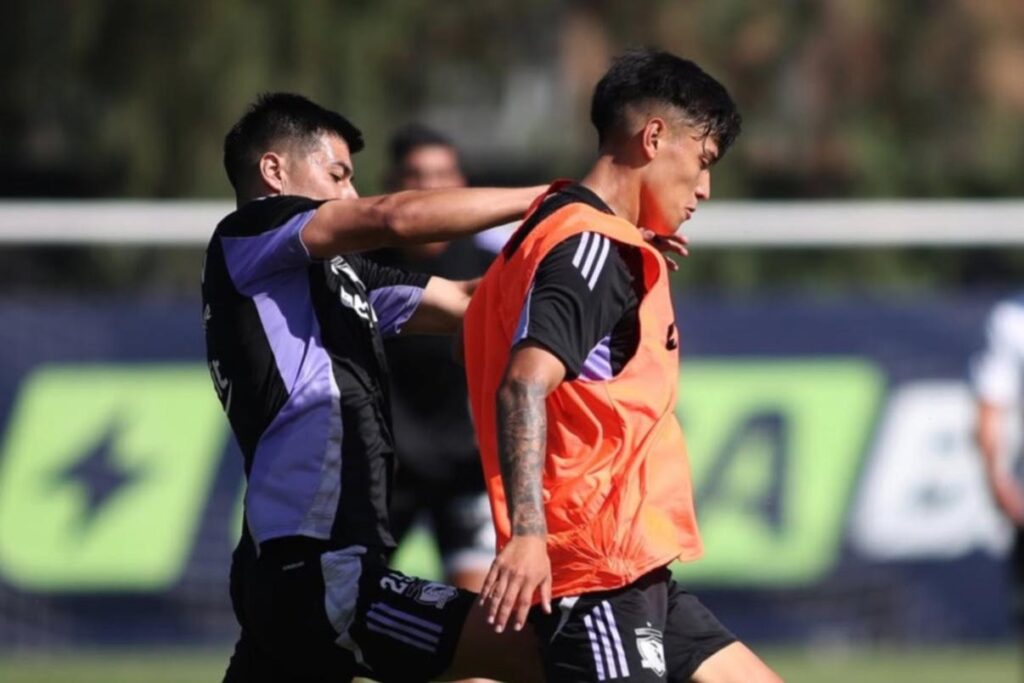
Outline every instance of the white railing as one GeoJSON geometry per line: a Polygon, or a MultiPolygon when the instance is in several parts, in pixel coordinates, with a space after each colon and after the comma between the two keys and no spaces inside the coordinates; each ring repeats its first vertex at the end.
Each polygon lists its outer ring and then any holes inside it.
{"type": "MultiPolygon", "coordinates": [[[[929,246],[934,247],[1024,245],[1024,200],[769,201],[765,202],[723,201],[704,204],[685,230],[696,247],[828,247],[929,246]]],[[[140,201],[20,200],[0,202],[0,243],[17,244],[204,245],[217,222],[234,208],[231,201],[140,201]]]]}

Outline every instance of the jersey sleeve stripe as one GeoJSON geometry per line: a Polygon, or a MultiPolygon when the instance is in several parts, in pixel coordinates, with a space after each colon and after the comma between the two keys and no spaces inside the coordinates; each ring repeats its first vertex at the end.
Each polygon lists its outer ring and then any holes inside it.
{"type": "Polygon", "coordinates": [[[596,256],[600,249],[602,241],[607,239],[602,236],[597,236],[597,238],[591,241],[591,246],[588,250],[587,256],[582,267],[581,272],[584,279],[588,279],[596,256]]]}
{"type": "Polygon", "coordinates": [[[603,238],[603,242],[601,247],[601,251],[597,261],[590,275],[588,282],[588,289],[593,290],[606,260],[610,247],[610,243],[607,238],[603,238]]]}
{"type": "Polygon", "coordinates": [[[579,268],[592,233],[584,233],[579,244],[574,256],[572,263],[574,267],[579,268]]]}
{"type": "Polygon", "coordinates": [[[517,343],[523,339],[528,335],[529,331],[530,308],[533,291],[533,284],[528,291],[512,341],[513,344],[517,343]]]}

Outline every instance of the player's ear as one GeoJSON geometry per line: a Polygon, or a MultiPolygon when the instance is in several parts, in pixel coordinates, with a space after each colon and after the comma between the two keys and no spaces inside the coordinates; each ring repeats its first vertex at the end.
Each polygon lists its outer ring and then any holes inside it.
{"type": "Polygon", "coordinates": [[[649,162],[657,156],[660,146],[664,143],[667,132],[666,122],[660,117],[649,118],[640,133],[640,137],[644,156],[649,162]]]}
{"type": "Polygon", "coordinates": [[[284,159],[278,154],[274,152],[266,152],[261,157],[259,161],[259,170],[263,183],[278,193],[282,193],[285,180],[285,176],[284,159]]]}

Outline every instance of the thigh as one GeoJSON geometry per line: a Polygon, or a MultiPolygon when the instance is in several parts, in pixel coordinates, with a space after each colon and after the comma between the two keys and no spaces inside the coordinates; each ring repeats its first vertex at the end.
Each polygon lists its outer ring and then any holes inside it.
{"type": "Polygon", "coordinates": [[[535,615],[546,678],[551,681],[580,683],[594,681],[664,681],[666,672],[662,646],[667,600],[667,588],[664,582],[644,586],[632,585],[616,591],[584,595],[577,599],[560,599],[552,615],[535,615]]]}
{"type": "Polygon", "coordinates": [[[396,681],[408,682],[433,680],[450,667],[466,617],[475,598],[475,594],[448,585],[407,576],[389,568],[377,557],[354,557],[350,549],[322,555],[321,561],[327,588],[328,613],[338,635],[338,645],[353,652],[358,661],[365,666],[369,677],[381,682],[396,681]]]}
{"type": "Polygon", "coordinates": [[[333,628],[325,609],[325,585],[316,554],[285,559],[267,557],[261,558],[243,590],[246,620],[228,671],[227,681],[298,681],[312,683],[350,681],[358,669],[352,652],[341,648],[335,643],[338,635],[333,628]]]}
{"type": "Polygon", "coordinates": [[[695,683],[783,683],[782,679],[740,641],[734,641],[715,652],[701,663],[690,679],[695,683]]]}
{"type": "Polygon", "coordinates": [[[669,601],[664,640],[664,648],[668,682],[688,681],[704,661],[717,652],[736,641],[736,637],[692,594],[682,589],[676,582],[672,581],[669,587],[669,601]]]}
{"type": "Polygon", "coordinates": [[[518,632],[513,629],[509,629],[499,634],[495,632],[494,626],[488,623],[486,609],[474,600],[463,628],[452,664],[438,680],[491,679],[513,683],[536,683],[545,679],[540,659],[540,652],[533,627],[529,626],[518,632]]]}

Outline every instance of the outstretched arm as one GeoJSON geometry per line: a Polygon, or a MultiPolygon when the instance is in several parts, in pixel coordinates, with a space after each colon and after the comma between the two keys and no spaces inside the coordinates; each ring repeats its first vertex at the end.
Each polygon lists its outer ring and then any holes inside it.
{"type": "Polygon", "coordinates": [[[542,487],[547,428],[546,397],[565,379],[565,367],[557,357],[535,342],[526,341],[513,350],[502,384],[497,394],[498,445],[500,466],[513,537],[497,556],[483,585],[481,599],[496,630],[501,633],[514,610],[514,628],[519,631],[524,625],[535,594],[539,589],[542,608],[550,612],[551,588],[551,567],[547,552],[547,534],[542,487]]]}
{"type": "Polygon", "coordinates": [[[455,334],[459,329],[470,300],[480,280],[454,281],[435,276],[431,277],[423,293],[421,302],[402,330],[402,334],[455,334]]]}
{"type": "Polygon", "coordinates": [[[310,255],[316,258],[327,258],[341,254],[397,245],[451,240],[521,217],[544,187],[526,188],[459,188],[436,190],[408,191],[374,197],[328,201],[321,205],[302,231],[302,240],[310,255]]]}

